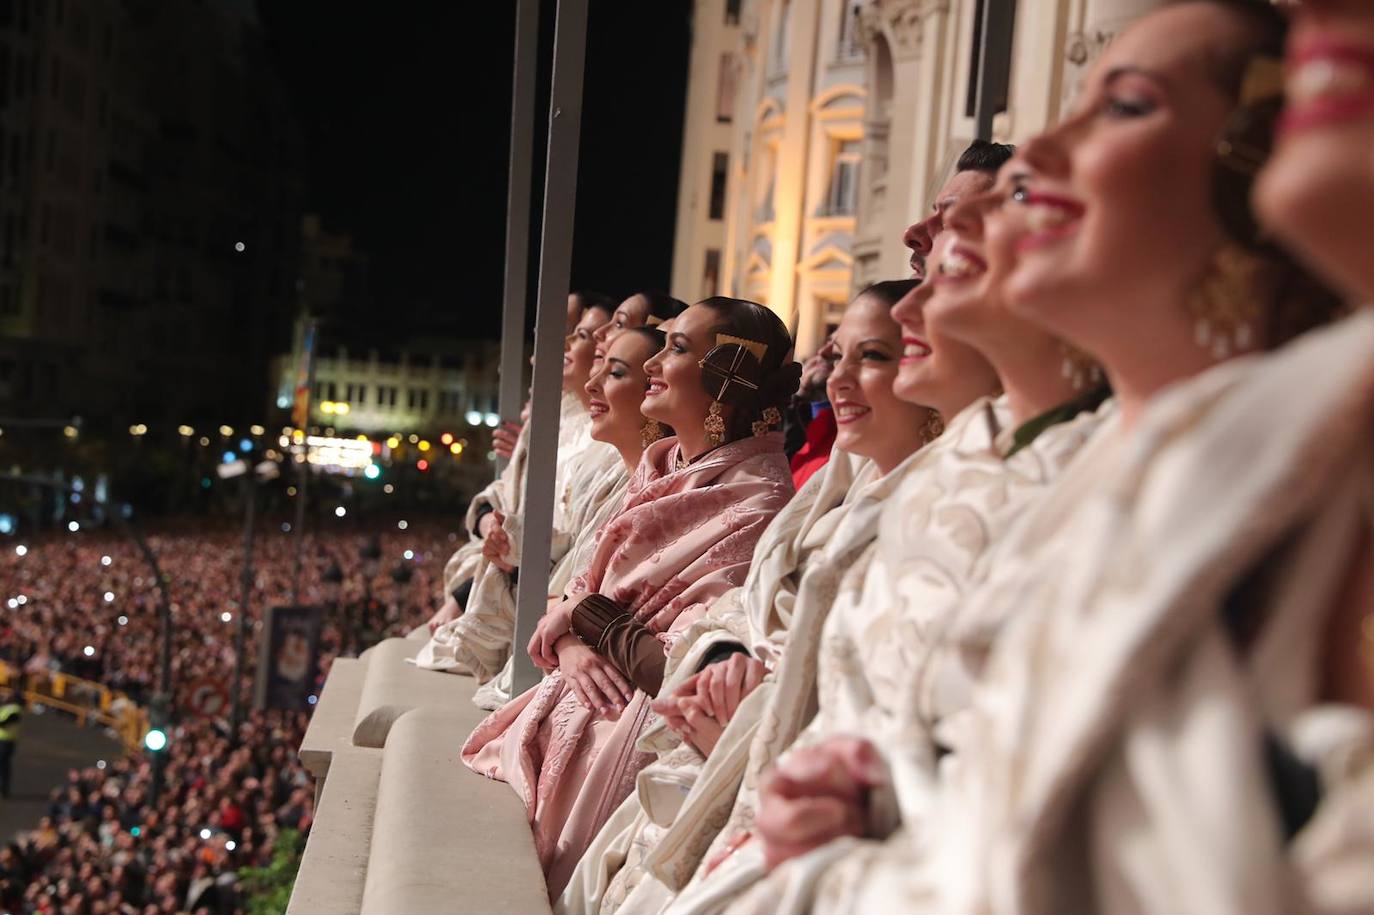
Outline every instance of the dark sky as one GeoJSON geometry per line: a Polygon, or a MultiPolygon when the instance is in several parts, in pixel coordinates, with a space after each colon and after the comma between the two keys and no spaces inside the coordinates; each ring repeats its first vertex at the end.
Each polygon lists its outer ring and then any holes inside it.
{"type": "MultiPolygon", "coordinates": [[[[307,151],[307,202],[333,230],[350,232],[372,259],[372,287],[377,313],[396,337],[448,328],[496,337],[502,291],[514,0],[480,3],[394,1],[345,5],[333,0],[259,0],[260,16],[273,56],[303,130],[307,151]]],[[[690,0],[591,0],[572,285],[619,294],[639,286],[669,286],[689,36],[690,0]]],[[[544,0],[545,58],[556,0],[544,0]]],[[[546,139],[546,113],[541,110],[536,130],[537,147],[546,139]]]]}

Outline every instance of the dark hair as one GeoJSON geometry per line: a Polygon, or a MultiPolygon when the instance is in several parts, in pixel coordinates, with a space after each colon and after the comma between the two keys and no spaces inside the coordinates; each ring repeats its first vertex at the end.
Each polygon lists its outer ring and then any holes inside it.
{"type": "Polygon", "coordinates": [[[712,330],[718,334],[724,334],[763,344],[767,348],[758,363],[757,390],[746,392],[732,402],[735,408],[728,431],[728,439],[733,440],[752,434],[753,423],[761,419],[763,411],[771,407],[781,412],[789,403],[800,385],[801,365],[793,360],[793,341],[787,328],[779,316],[770,309],[756,302],[722,296],[713,296],[695,303],[711,308],[720,320],[712,330]]]}
{"type": "Polygon", "coordinates": [[[652,354],[656,354],[666,347],[666,334],[656,328],[641,326],[642,327],[631,328],[626,332],[638,334],[649,341],[652,346],[652,354]]]}
{"type": "Polygon", "coordinates": [[[1236,107],[1217,139],[1212,185],[1212,207],[1227,237],[1259,259],[1273,294],[1273,307],[1269,310],[1265,341],[1272,348],[1346,313],[1343,299],[1295,262],[1284,250],[1272,244],[1254,212],[1251,198],[1255,177],[1272,155],[1283,100],[1277,92],[1253,98],[1245,97],[1252,65],[1258,62],[1277,67],[1283,55],[1289,27],[1286,17],[1268,0],[1175,0],[1174,4],[1199,3],[1220,7],[1244,18],[1250,27],[1245,40],[1228,45],[1216,42],[1208,47],[1208,69],[1220,88],[1232,99],[1236,107]]]}
{"type": "Polygon", "coordinates": [[[688,307],[686,303],[660,291],[641,289],[633,292],[625,298],[643,297],[648,303],[649,307],[648,314],[662,321],[669,320],[678,316],[688,307]]]}
{"type": "Polygon", "coordinates": [[[585,313],[588,309],[595,308],[604,310],[608,316],[614,314],[617,304],[615,299],[603,293],[587,290],[575,290],[571,293],[577,301],[580,313],[585,313]]]}
{"type": "Polygon", "coordinates": [[[1015,145],[1003,144],[980,139],[974,141],[960,156],[956,164],[956,172],[979,171],[995,176],[1001,167],[1015,155],[1015,145]]]}
{"type": "Polygon", "coordinates": [[[893,306],[912,290],[918,287],[921,281],[913,278],[906,279],[879,281],[864,288],[855,298],[870,296],[876,298],[889,308],[893,306]]]}

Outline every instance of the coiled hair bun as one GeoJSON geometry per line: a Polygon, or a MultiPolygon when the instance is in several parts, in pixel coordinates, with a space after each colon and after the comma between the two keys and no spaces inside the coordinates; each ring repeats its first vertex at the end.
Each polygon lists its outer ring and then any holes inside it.
{"type": "Polygon", "coordinates": [[[785,325],[776,313],[759,303],[717,295],[696,303],[711,309],[719,319],[713,330],[719,338],[735,338],[721,341],[703,360],[702,384],[708,392],[735,408],[727,434],[730,440],[745,437],[764,427],[775,428],[780,424],[782,412],[799,387],[802,368],[793,358],[793,341],[785,325]],[[744,384],[723,384],[731,374],[748,383],[744,384]]]}

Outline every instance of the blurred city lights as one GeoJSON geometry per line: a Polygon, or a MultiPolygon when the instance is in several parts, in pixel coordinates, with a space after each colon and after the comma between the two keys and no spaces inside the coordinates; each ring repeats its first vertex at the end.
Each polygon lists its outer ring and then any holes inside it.
{"type": "Polygon", "coordinates": [[[235,243],[234,248],[235,252],[241,253],[245,251],[246,249],[244,242],[240,241],[235,243]]]}
{"type": "Polygon", "coordinates": [[[380,475],[381,471],[377,464],[369,464],[364,470],[364,476],[368,479],[376,480],[380,475]]]}
{"type": "Polygon", "coordinates": [[[63,433],[66,438],[71,439],[75,439],[79,433],[78,428],[72,425],[68,425],[64,427],[63,433]]]}
{"type": "Polygon", "coordinates": [[[13,610],[18,608],[18,603],[16,599],[11,598],[6,601],[7,608],[13,610]]]}
{"type": "Polygon", "coordinates": [[[394,485],[390,483],[384,484],[384,493],[388,494],[392,494],[394,491],[394,485]]]}
{"type": "Polygon", "coordinates": [[[221,614],[221,618],[222,622],[228,623],[232,621],[233,617],[231,612],[226,611],[221,614]]]}
{"type": "Polygon", "coordinates": [[[233,451],[226,451],[222,456],[222,463],[227,464],[237,460],[237,454],[233,451]]]}
{"type": "Polygon", "coordinates": [[[107,765],[106,761],[103,759],[99,759],[96,763],[96,768],[99,770],[104,770],[107,765]]]}
{"type": "Polygon", "coordinates": [[[27,546],[22,544],[15,547],[15,551],[16,555],[22,558],[27,554],[28,550],[27,546]]]}
{"type": "Polygon", "coordinates": [[[408,522],[405,520],[400,520],[397,524],[398,529],[402,530],[406,530],[408,526],[408,522]]]}
{"type": "Polygon", "coordinates": [[[239,443],[239,450],[246,453],[252,449],[252,444],[251,440],[247,438],[242,438],[239,443]]]}
{"type": "Polygon", "coordinates": [[[124,615],[120,615],[117,619],[118,625],[123,626],[127,625],[129,619],[124,615]]]}
{"type": "Polygon", "coordinates": [[[312,694],[307,696],[307,703],[312,706],[316,704],[318,700],[316,695],[312,694]]]}
{"type": "Polygon", "coordinates": [[[261,436],[265,434],[265,428],[259,424],[254,424],[250,427],[250,431],[253,436],[261,436]]]}
{"type": "Polygon", "coordinates": [[[290,405],[290,399],[285,395],[277,397],[276,404],[279,409],[287,409],[290,405]]]}
{"type": "Polygon", "coordinates": [[[431,446],[430,442],[427,440],[421,440],[418,444],[418,449],[422,452],[427,452],[430,450],[431,446]]]}
{"type": "Polygon", "coordinates": [[[408,441],[412,444],[417,444],[419,441],[419,436],[416,434],[412,434],[408,437],[408,441]]]}
{"type": "Polygon", "coordinates": [[[500,420],[499,414],[493,413],[487,413],[484,418],[485,420],[485,424],[489,427],[494,428],[499,424],[500,420]]]}
{"type": "Polygon", "coordinates": [[[148,731],[144,737],[144,744],[147,749],[154,752],[158,752],[162,750],[166,747],[168,740],[166,733],[160,729],[155,728],[148,731]]]}
{"type": "Polygon", "coordinates": [[[465,417],[470,426],[477,426],[481,425],[483,418],[482,412],[475,410],[471,410],[467,412],[465,417]]]}
{"type": "Polygon", "coordinates": [[[208,828],[202,828],[199,833],[201,840],[209,840],[212,836],[212,831],[208,828]]]}
{"type": "Polygon", "coordinates": [[[221,425],[219,428],[220,435],[227,438],[232,436],[234,433],[234,429],[228,425],[221,425]]]}
{"type": "Polygon", "coordinates": [[[281,525],[281,529],[283,533],[289,533],[292,529],[290,523],[285,522],[281,525]]]}
{"type": "Polygon", "coordinates": [[[419,471],[424,472],[429,469],[429,463],[426,459],[422,459],[417,462],[416,466],[419,471]]]}
{"type": "Polygon", "coordinates": [[[112,603],[115,599],[115,594],[109,590],[104,593],[104,600],[108,603],[112,603]]]}
{"type": "Polygon", "coordinates": [[[95,647],[88,645],[83,648],[83,653],[87,658],[95,656],[95,647]]]}
{"type": "Polygon", "coordinates": [[[19,594],[15,599],[17,604],[21,606],[27,604],[28,600],[27,596],[23,594],[19,594]]]}
{"type": "Polygon", "coordinates": [[[440,440],[443,445],[447,446],[452,444],[454,440],[454,436],[450,433],[446,432],[441,435],[440,440]]]}
{"type": "Polygon", "coordinates": [[[178,431],[181,436],[188,438],[194,434],[194,428],[188,425],[183,424],[178,427],[178,431]]]}
{"type": "Polygon", "coordinates": [[[342,518],[346,516],[346,508],[343,506],[337,506],[334,512],[337,517],[342,518]]]}
{"type": "Polygon", "coordinates": [[[403,558],[407,560],[411,560],[414,558],[414,554],[413,550],[408,549],[403,552],[403,558]]]}
{"type": "Polygon", "coordinates": [[[70,532],[74,533],[80,531],[80,525],[77,521],[73,520],[68,523],[67,528],[70,532]]]}
{"type": "Polygon", "coordinates": [[[225,845],[226,850],[231,852],[235,850],[237,846],[234,840],[230,839],[231,840],[226,840],[225,845]]]}
{"type": "Polygon", "coordinates": [[[134,424],[129,427],[129,431],[132,436],[138,437],[147,433],[147,426],[143,424],[134,424]]]}
{"type": "Polygon", "coordinates": [[[102,566],[109,567],[112,563],[112,558],[108,555],[103,555],[100,561],[102,566]]]}
{"type": "Polygon", "coordinates": [[[450,453],[457,457],[463,453],[464,447],[461,442],[455,442],[450,445],[450,453]]]}
{"type": "Polygon", "coordinates": [[[208,437],[202,436],[199,440],[199,445],[203,447],[207,446],[211,443],[208,437]]]}

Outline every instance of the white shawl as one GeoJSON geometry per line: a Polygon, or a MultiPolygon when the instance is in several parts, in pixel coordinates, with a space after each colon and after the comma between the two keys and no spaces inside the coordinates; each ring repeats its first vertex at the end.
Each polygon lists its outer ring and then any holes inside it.
{"type": "MultiPolygon", "coordinates": [[[[957,709],[965,691],[950,687],[949,671],[962,671],[967,648],[950,638],[964,599],[986,572],[986,557],[994,544],[1060,473],[1112,410],[1109,406],[1051,427],[1010,458],[1002,458],[1006,440],[996,434],[1011,424],[1005,398],[980,400],[956,417],[943,437],[921,453],[926,457],[906,475],[881,512],[876,541],[845,576],[820,638],[818,656],[819,710],[790,745],[805,746],[839,734],[861,734],[883,748],[908,740],[908,752],[925,770],[933,770],[936,755],[933,727],[957,709]]],[[[718,912],[764,875],[760,842],[751,840],[709,875],[700,872],[667,911],[676,914],[718,912]]],[[[812,887],[824,864],[805,858],[780,871],[778,881],[769,880],[768,906],[772,912],[808,911],[813,906],[812,887]]],[[[729,823],[718,835],[708,858],[738,834],[752,829],[760,778],[788,745],[780,744],[751,762],[729,823]]],[[[908,807],[924,808],[923,796],[889,799],[876,814],[884,829],[890,829],[908,807]]]]}
{"type": "Polygon", "coordinates": [[[1374,410],[1374,315],[1363,314],[1309,336],[1272,355],[1222,366],[1160,396],[1104,467],[1088,467],[1023,530],[1022,543],[1039,546],[1036,562],[1008,565],[1009,580],[989,583],[990,602],[1017,595],[1016,615],[996,644],[970,712],[951,732],[956,752],[942,772],[927,830],[910,830],[885,844],[858,843],[822,880],[816,912],[864,911],[879,903],[925,913],[1180,912],[1343,915],[1374,910],[1374,716],[1363,710],[1320,704],[1318,690],[1325,612],[1344,579],[1374,492],[1369,446],[1374,410]],[[1323,801],[1302,832],[1285,843],[1261,746],[1268,729],[1322,775],[1323,801]],[[1221,608],[1240,580],[1259,569],[1275,572],[1259,641],[1240,656],[1223,624],[1221,608]]]}

